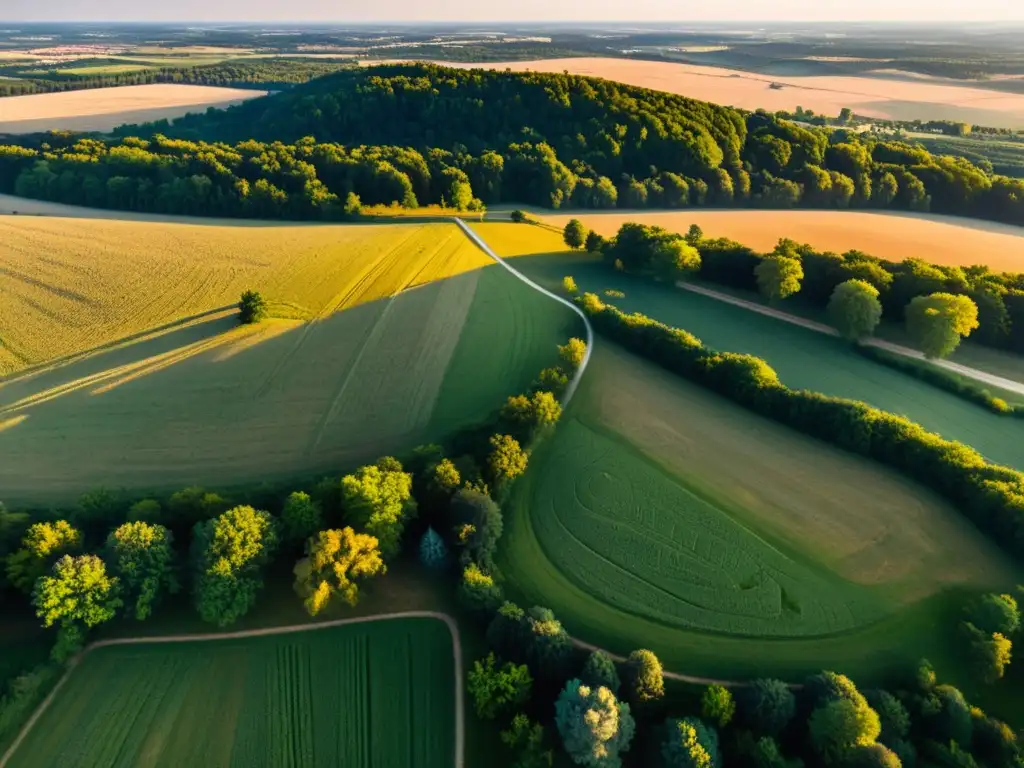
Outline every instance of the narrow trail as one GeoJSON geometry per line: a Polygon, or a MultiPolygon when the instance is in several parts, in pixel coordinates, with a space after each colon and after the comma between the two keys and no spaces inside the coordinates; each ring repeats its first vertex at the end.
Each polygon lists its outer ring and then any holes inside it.
{"type": "MultiPolygon", "coordinates": [[[[589,362],[594,342],[594,333],[589,319],[581,309],[571,302],[539,285],[518,271],[494,252],[486,242],[461,219],[455,218],[456,222],[473,242],[489,256],[519,279],[534,289],[572,309],[584,322],[587,334],[587,349],[584,359],[566,390],[563,400],[563,407],[569,403],[589,362]]],[[[709,685],[716,684],[731,688],[746,688],[750,683],[742,681],[725,680],[665,671],[664,676],[670,679],[698,685],[709,685]]],[[[602,651],[619,664],[626,662],[626,658],[608,651],[578,638],[571,638],[573,646],[589,651],[602,651]]],[[[799,688],[799,685],[791,684],[791,688],[799,688]]]]}
{"type": "Polygon", "coordinates": [[[572,302],[544,288],[524,275],[514,268],[494,251],[481,237],[460,218],[456,217],[455,222],[472,241],[491,258],[523,282],[539,292],[568,307],[582,319],[586,329],[586,350],[584,358],[566,389],[562,402],[563,408],[569,404],[590,361],[594,340],[594,333],[589,319],[583,311],[572,302]]]}
{"type": "Polygon", "coordinates": [[[417,618],[435,619],[444,622],[449,630],[452,640],[455,681],[455,751],[454,768],[465,768],[465,725],[463,667],[463,654],[457,624],[449,614],[432,611],[407,611],[305,624],[263,628],[233,632],[202,634],[184,634],[165,636],[111,639],[92,642],[68,664],[68,668],[49,694],[36,709],[5,753],[0,758],[0,768],[6,768],[10,760],[33,727],[49,707],[78,665],[86,655],[97,648],[127,645],[184,643],[227,640],[300,633],[378,621],[417,618]]]}
{"type": "MultiPolygon", "coordinates": [[[[830,326],[780,311],[769,307],[708,288],[679,281],[675,285],[682,289],[737,306],[762,315],[771,317],[821,333],[832,336],[839,336],[838,332],[830,326]]],[[[929,360],[931,364],[951,371],[980,382],[1005,390],[1024,395],[1024,383],[1009,379],[945,360],[929,360]]],[[[862,343],[906,357],[921,360],[926,359],[923,353],[894,343],[872,338],[862,343]]]]}

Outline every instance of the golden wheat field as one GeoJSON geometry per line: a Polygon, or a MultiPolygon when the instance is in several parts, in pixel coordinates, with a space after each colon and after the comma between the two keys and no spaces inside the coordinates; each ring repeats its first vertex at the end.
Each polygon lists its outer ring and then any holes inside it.
{"type": "Polygon", "coordinates": [[[556,345],[575,332],[569,310],[537,293],[494,264],[452,224],[387,224],[336,226],[222,226],[0,216],[0,335],[7,378],[0,378],[0,482],[7,502],[64,502],[89,488],[170,489],[196,483],[218,486],[336,469],[438,438],[483,419],[509,395],[521,390],[557,356],[556,345]],[[272,318],[253,326],[238,326],[235,303],[245,288],[259,289],[269,300],[272,318]]]}
{"type": "Polygon", "coordinates": [[[577,74],[598,77],[749,110],[792,111],[798,106],[828,115],[837,115],[843,107],[852,108],[857,114],[883,119],[947,119],[1001,127],[1024,128],[1024,95],[989,90],[973,85],[954,85],[911,78],[900,79],[847,76],[772,76],[716,67],[618,58],[591,57],[524,61],[473,63],[437,62],[453,67],[577,74]]]}
{"type": "Polygon", "coordinates": [[[945,265],[984,264],[997,271],[1024,271],[1024,228],[947,216],[849,211],[814,211],[718,210],[692,209],[677,211],[634,211],[554,213],[537,209],[531,212],[540,221],[562,228],[570,218],[577,218],[604,236],[614,235],[623,223],[634,222],[660,226],[671,231],[685,232],[691,224],[699,224],[707,237],[727,237],[759,250],[771,250],[780,238],[785,237],[823,249],[839,252],[855,249],[893,261],[914,257],[945,265]]]}
{"type": "Polygon", "coordinates": [[[0,102],[0,133],[27,133],[52,130],[107,131],[125,123],[138,123],[179,117],[191,112],[203,111],[208,107],[226,107],[263,95],[264,91],[181,84],[151,84],[9,97],[0,102]]]}

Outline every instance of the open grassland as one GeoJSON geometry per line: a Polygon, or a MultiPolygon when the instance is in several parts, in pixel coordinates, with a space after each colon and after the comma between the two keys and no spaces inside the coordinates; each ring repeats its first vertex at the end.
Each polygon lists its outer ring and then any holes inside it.
{"type": "Polygon", "coordinates": [[[926,653],[940,662],[951,660],[955,643],[932,629],[950,607],[944,590],[966,585],[978,588],[1011,586],[1018,575],[1004,555],[937,496],[872,463],[831,448],[747,412],[599,339],[580,389],[553,438],[539,449],[512,501],[500,562],[516,598],[550,605],[574,635],[624,653],[641,637],[670,667],[706,675],[799,675],[823,666],[869,677],[926,653]]]}
{"type": "MultiPolygon", "coordinates": [[[[861,400],[881,409],[906,416],[946,438],[969,444],[995,462],[1024,469],[1024,421],[999,416],[896,370],[888,369],[853,352],[840,340],[704,296],[614,271],[590,256],[563,251],[516,259],[515,266],[550,289],[559,286],[563,275],[572,275],[582,291],[591,291],[627,312],[637,311],[694,334],[712,347],[724,351],[749,353],[765,359],[788,386],[861,400]],[[624,292],[624,298],[606,296],[606,289],[624,292]]],[[[474,226],[501,255],[541,253],[557,247],[558,236],[541,228],[509,224],[489,223],[474,226]]],[[[955,361],[968,364],[1015,356],[975,347],[963,350],[971,357],[952,356],[955,361]]]]}
{"type": "Polygon", "coordinates": [[[1024,128],[1024,95],[1006,93],[977,87],[942,84],[914,79],[890,79],[850,76],[773,76],[715,67],[631,59],[594,57],[523,61],[476,63],[443,63],[452,67],[579,74],[598,77],[748,110],[795,111],[797,106],[835,117],[843,107],[850,107],[859,115],[884,119],[954,120],[997,127],[1024,128]],[[773,82],[784,87],[771,88],[773,82]]]}
{"type": "Polygon", "coordinates": [[[91,486],[124,487],[135,491],[169,489],[193,483],[224,485],[328,471],[441,437],[486,418],[506,396],[525,389],[540,369],[554,362],[556,344],[578,331],[574,314],[524,285],[494,264],[452,224],[411,224],[316,227],[220,227],[81,221],[70,227],[58,220],[18,219],[14,222],[41,237],[20,249],[12,283],[24,292],[21,310],[7,320],[11,300],[4,302],[5,340],[17,331],[36,361],[82,352],[85,345],[107,342],[106,348],[37,367],[0,383],[0,482],[8,502],[68,501],[91,486]],[[279,317],[241,328],[230,304],[247,285],[264,291],[279,317]],[[63,324],[82,331],[56,347],[45,346],[63,324]]]}
{"type": "Polygon", "coordinates": [[[90,131],[109,131],[121,124],[145,122],[179,117],[191,112],[203,111],[209,107],[226,107],[263,95],[263,91],[182,84],[150,84],[20,96],[4,98],[0,110],[0,133],[27,133],[55,130],[90,131]]]}
{"type": "Polygon", "coordinates": [[[677,211],[596,212],[584,211],[569,214],[534,211],[537,220],[562,228],[570,218],[579,218],[588,227],[606,236],[613,236],[624,222],[634,222],[659,226],[674,232],[686,232],[691,224],[698,224],[709,238],[727,237],[759,250],[770,251],[782,237],[810,244],[819,249],[841,253],[853,248],[894,262],[913,257],[940,264],[966,266],[983,263],[996,271],[1024,272],[1024,228],[947,216],[853,211],[807,211],[721,210],[690,209],[677,211]]]}
{"type": "Polygon", "coordinates": [[[433,619],[400,619],[276,636],[176,644],[146,644],[100,648],[90,652],[12,757],[10,768],[100,765],[172,766],[191,765],[246,766],[258,765],[293,766],[324,765],[451,768],[455,755],[454,673],[451,634],[443,622],[433,619]]]}

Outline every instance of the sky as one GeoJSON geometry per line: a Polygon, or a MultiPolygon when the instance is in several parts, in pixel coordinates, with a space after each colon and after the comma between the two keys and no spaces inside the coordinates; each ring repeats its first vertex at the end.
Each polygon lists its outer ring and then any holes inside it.
{"type": "Polygon", "coordinates": [[[175,0],[171,2],[142,2],[131,0],[0,0],[0,21],[319,21],[323,22],[422,21],[722,21],[1024,21],[1024,0],[984,0],[978,3],[961,0],[707,0],[518,0],[503,3],[474,0],[296,0],[175,0]]]}

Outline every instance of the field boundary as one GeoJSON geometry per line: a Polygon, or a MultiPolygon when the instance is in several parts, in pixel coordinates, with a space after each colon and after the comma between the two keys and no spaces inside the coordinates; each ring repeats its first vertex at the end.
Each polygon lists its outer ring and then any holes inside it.
{"type": "MultiPolygon", "coordinates": [[[[698,294],[814,331],[835,337],[840,337],[838,331],[830,326],[708,288],[677,280],[676,286],[681,289],[698,294]]],[[[935,359],[926,361],[938,367],[943,368],[979,382],[1019,394],[1024,394],[1024,383],[1002,377],[946,360],[935,359]]],[[[860,343],[880,348],[898,355],[919,360],[926,360],[925,355],[919,351],[880,339],[870,338],[860,343]]]]}
{"type": "Polygon", "coordinates": [[[380,621],[420,618],[440,620],[448,627],[452,641],[455,682],[455,753],[454,768],[465,768],[465,716],[462,648],[457,624],[450,614],[433,611],[406,611],[305,624],[280,626],[238,631],[201,634],[186,634],[101,640],[91,643],[72,659],[61,678],[33,713],[4,754],[0,758],[0,768],[5,768],[21,744],[51,704],[79,664],[90,652],[98,648],[127,645],[186,643],[238,639],[298,633],[380,621]]]}
{"type": "Polygon", "coordinates": [[[585,355],[568,385],[562,399],[563,408],[569,404],[590,361],[594,340],[594,332],[589,319],[583,311],[572,302],[544,288],[521,273],[510,265],[506,260],[501,257],[473,230],[461,219],[461,218],[455,217],[455,222],[470,239],[474,243],[490,257],[520,280],[537,291],[568,307],[581,318],[585,326],[587,338],[585,355]]]}

